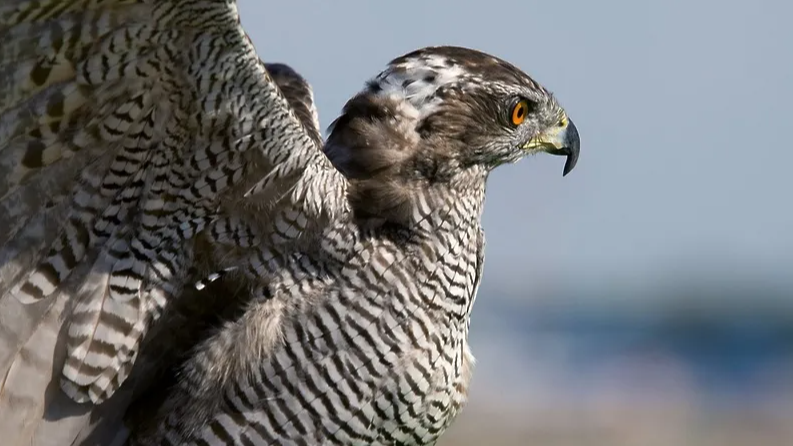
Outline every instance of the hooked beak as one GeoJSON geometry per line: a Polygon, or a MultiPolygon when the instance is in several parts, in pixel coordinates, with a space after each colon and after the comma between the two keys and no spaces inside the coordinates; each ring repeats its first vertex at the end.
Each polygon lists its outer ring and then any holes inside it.
{"type": "Polygon", "coordinates": [[[531,139],[524,147],[524,149],[533,149],[556,155],[563,155],[567,156],[563,172],[563,177],[572,171],[576,164],[578,159],[580,147],[580,141],[579,134],[576,127],[573,122],[564,116],[557,125],[555,125],[531,139]]]}

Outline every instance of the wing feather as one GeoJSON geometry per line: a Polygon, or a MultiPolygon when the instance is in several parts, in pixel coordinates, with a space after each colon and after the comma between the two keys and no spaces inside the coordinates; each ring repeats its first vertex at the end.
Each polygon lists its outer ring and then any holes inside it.
{"type": "Polygon", "coordinates": [[[318,112],[314,100],[313,90],[308,81],[290,66],[282,63],[265,63],[265,67],[273,80],[278,86],[304,127],[306,131],[317,146],[322,147],[323,143],[321,135],[318,112]]]}
{"type": "MultiPolygon", "coordinates": [[[[99,403],[108,399],[126,379],[148,330],[188,282],[190,268],[196,268],[193,249],[195,236],[206,232],[211,243],[252,246],[261,238],[261,227],[274,224],[285,214],[302,222],[302,230],[346,209],[346,181],[319,149],[321,142],[311,88],[296,72],[272,65],[272,78],[239,24],[235,2],[223,0],[5,0],[0,7],[0,227],[5,228],[0,237],[0,413],[15,413],[14,421],[28,422],[52,411],[46,389],[60,377],[60,386],[73,401],[99,403]],[[263,212],[262,202],[280,202],[271,213],[263,212]]],[[[0,420],[0,433],[12,432],[12,423],[0,420]]],[[[33,428],[14,431],[22,438],[33,428]]]]}

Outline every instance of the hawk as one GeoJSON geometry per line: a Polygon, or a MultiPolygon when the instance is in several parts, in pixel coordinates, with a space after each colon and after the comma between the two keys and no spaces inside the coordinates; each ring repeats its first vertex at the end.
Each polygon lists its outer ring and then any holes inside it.
{"type": "Polygon", "coordinates": [[[576,127],[550,92],[507,61],[472,49],[446,46],[424,48],[394,59],[346,104],[322,141],[310,85],[288,65],[263,63],[241,25],[234,0],[5,0],[0,6],[0,257],[0,432],[4,444],[211,444],[434,444],[464,406],[473,360],[467,342],[471,312],[481,278],[485,244],[480,222],[488,174],[497,167],[539,152],[566,155],[565,175],[576,165],[580,143],[576,127]]]}

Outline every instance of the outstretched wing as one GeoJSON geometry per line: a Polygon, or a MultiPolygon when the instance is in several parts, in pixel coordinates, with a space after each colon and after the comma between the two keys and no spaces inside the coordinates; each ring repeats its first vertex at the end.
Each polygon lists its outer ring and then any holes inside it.
{"type": "Polygon", "coordinates": [[[345,181],[316,146],[318,139],[299,119],[270,77],[239,23],[235,2],[227,0],[4,0],[0,6],[0,290],[0,435],[11,444],[31,433],[51,398],[54,379],[74,401],[100,403],[113,394],[129,373],[144,334],[189,280],[187,270],[214,267],[194,262],[193,239],[203,231],[210,242],[243,247],[257,242],[256,226],[270,217],[262,203],[288,203],[277,208],[300,216],[301,229],[345,209],[345,181]]]}

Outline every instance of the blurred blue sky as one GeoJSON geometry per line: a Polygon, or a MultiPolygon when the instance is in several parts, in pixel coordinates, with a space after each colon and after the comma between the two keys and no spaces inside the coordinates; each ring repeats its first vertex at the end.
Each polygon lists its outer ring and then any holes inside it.
{"type": "Polygon", "coordinates": [[[484,222],[488,239],[484,285],[510,287],[531,283],[535,288],[645,280],[672,270],[694,274],[704,271],[723,278],[757,274],[783,277],[793,264],[793,207],[790,203],[793,144],[788,130],[793,126],[793,60],[791,56],[793,3],[780,1],[621,1],[617,0],[552,2],[467,0],[375,2],[367,0],[278,2],[239,0],[241,18],[264,61],[290,63],[313,84],[323,128],[336,117],[344,103],[393,57],[427,45],[452,44],[476,48],[510,60],[555,92],[580,130],[583,148],[577,169],[565,179],[561,175],[564,160],[546,155],[499,169],[490,178],[484,222]]]}

